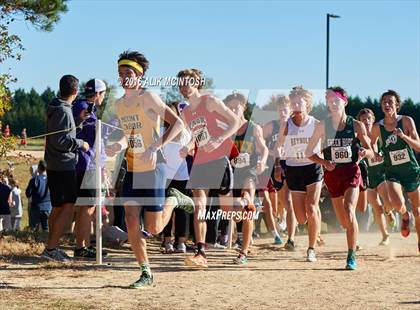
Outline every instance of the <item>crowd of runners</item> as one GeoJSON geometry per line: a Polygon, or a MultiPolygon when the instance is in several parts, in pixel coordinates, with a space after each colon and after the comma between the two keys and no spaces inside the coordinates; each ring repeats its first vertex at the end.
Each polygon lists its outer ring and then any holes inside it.
{"type": "Polygon", "coordinates": [[[78,95],[79,81],[69,74],[60,79],[60,95],[48,107],[47,133],[45,156],[52,208],[49,224],[49,236],[42,258],[66,262],[70,257],[58,247],[67,219],[72,216],[75,201],[80,196],[94,199],[84,201],[76,219],[76,242],[75,257],[95,257],[96,251],[88,242],[96,192],[93,180],[97,160],[105,172],[105,158],[119,154],[126,162],[126,172],[121,180],[119,200],[123,207],[129,242],[141,269],[139,279],[131,284],[131,288],[141,288],[154,283],[147,253],[147,239],[163,232],[163,252],[187,252],[189,213],[192,219],[190,229],[194,231],[195,253],[184,258],[188,267],[208,267],[206,249],[210,246],[223,248],[235,225],[238,253],[232,263],[242,265],[247,263],[250,246],[255,235],[256,213],[264,212],[267,229],[273,236],[275,245],[284,243],[285,250],[295,249],[294,235],[298,224],[305,225],[308,235],[307,262],[317,262],[316,247],[322,244],[320,203],[321,191],[325,183],[339,223],[346,232],[348,253],[345,268],[351,270],[357,269],[356,252],[359,228],[355,209],[364,212],[368,203],[372,206],[377,224],[382,234],[381,245],[389,244],[388,226],[396,225],[396,213],[400,214],[402,236],[407,237],[410,232],[410,219],[414,219],[420,249],[419,166],[415,154],[420,151],[420,141],[413,118],[398,114],[402,103],[398,93],[392,90],[384,91],[379,100],[385,118],[377,121],[372,110],[362,109],[356,119],[346,114],[348,95],[341,86],[326,89],[326,100],[329,113],[325,120],[318,120],[310,115],[313,104],[313,94],[301,86],[294,87],[287,95],[275,95],[271,99],[277,108],[277,118],[263,125],[245,118],[248,97],[235,91],[222,100],[203,91],[203,74],[197,69],[183,69],[177,74],[178,88],[183,100],[179,102],[164,103],[156,93],[142,86],[141,81],[149,67],[149,62],[140,52],[128,51],[121,54],[118,60],[118,74],[125,94],[115,102],[116,119],[110,131],[103,134],[101,159],[95,158],[95,129],[98,109],[104,98],[107,86],[97,78],[86,83],[85,99],[72,104],[78,95]],[[229,220],[205,221],[208,213],[228,215],[229,220]],[[106,140],[112,131],[120,131],[120,139],[106,140]],[[282,241],[279,229],[283,224],[288,240],[282,241]],[[404,193],[411,202],[412,212],[407,210],[404,193]],[[224,232],[217,238],[217,225],[224,232]],[[171,239],[175,230],[175,244],[171,239]]]}

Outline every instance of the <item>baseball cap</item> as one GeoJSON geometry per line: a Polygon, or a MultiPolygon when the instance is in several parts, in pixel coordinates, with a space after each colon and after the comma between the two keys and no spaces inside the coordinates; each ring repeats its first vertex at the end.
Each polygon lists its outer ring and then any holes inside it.
{"type": "Polygon", "coordinates": [[[85,85],[85,92],[82,94],[86,96],[93,95],[98,92],[101,92],[106,90],[106,86],[105,82],[99,79],[90,79],[85,85]]]}

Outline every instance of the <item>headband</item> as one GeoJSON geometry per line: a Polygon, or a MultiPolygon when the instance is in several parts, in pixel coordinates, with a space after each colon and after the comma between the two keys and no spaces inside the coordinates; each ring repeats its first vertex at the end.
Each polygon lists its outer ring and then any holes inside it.
{"type": "Polygon", "coordinates": [[[340,92],[330,90],[332,91],[328,93],[335,95],[334,96],[339,98],[346,102],[347,103],[348,103],[348,99],[347,96],[341,94],[340,92]]]}
{"type": "Polygon", "coordinates": [[[144,72],[143,67],[141,65],[134,61],[127,59],[123,59],[118,62],[118,66],[123,66],[123,65],[131,67],[135,69],[141,73],[142,75],[144,72]]]}

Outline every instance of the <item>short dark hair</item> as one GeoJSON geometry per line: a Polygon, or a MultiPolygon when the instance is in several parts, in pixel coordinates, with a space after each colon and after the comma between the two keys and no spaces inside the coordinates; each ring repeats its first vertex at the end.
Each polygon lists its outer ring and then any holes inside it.
{"type": "MultiPolygon", "coordinates": [[[[143,70],[143,75],[145,74],[149,67],[149,62],[146,57],[142,54],[136,51],[133,51],[127,50],[122,53],[119,56],[118,62],[124,59],[126,59],[134,61],[142,66],[143,70]]],[[[140,72],[137,70],[131,67],[130,68],[134,70],[140,75],[140,72]]]]}
{"type": "Polygon", "coordinates": [[[346,91],[342,87],[338,86],[333,86],[335,87],[330,87],[326,90],[331,90],[331,91],[340,93],[342,96],[347,97],[348,97],[348,95],[346,91]]]}
{"type": "Polygon", "coordinates": [[[401,98],[399,94],[399,93],[394,90],[388,90],[381,95],[380,100],[380,104],[382,104],[383,98],[386,96],[391,96],[395,97],[395,98],[397,102],[397,111],[398,113],[401,109],[401,98]]]}
{"type": "Polygon", "coordinates": [[[228,95],[223,101],[226,104],[233,100],[238,100],[245,108],[247,105],[247,98],[243,94],[235,92],[232,92],[234,93],[228,95]]]}
{"type": "Polygon", "coordinates": [[[46,164],[45,160],[40,160],[38,164],[38,170],[42,172],[46,171],[47,164],[46,164]]]}
{"type": "Polygon", "coordinates": [[[60,80],[59,86],[60,90],[60,96],[65,99],[70,97],[72,95],[78,90],[79,80],[75,77],[72,75],[64,75],[60,80]]]}

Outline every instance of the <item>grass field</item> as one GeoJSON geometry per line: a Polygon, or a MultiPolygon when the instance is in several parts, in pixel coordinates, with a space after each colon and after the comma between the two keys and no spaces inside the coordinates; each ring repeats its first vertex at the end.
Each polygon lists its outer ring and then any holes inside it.
{"type": "Polygon", "coordinates": [[[37,151],[39,151],[44,150],[45,140],[44,138],[40,138],[36,139],[31,139],[27,140],[27,145],[24,147],[18,146],[18,150],[37,151]]]}

